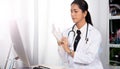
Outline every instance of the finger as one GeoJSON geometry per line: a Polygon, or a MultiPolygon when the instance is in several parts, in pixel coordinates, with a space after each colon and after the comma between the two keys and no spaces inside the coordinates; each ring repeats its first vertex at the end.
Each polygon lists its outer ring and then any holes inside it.
{"type": "Polygon", "coordinates": [[[61,44],[64,44],[65,41],[62,41],[61,44]]]}
{"type": "Polygon", "coordinates": [[[60,47],[61,43],[60,40],[59,42],[58,40],[57,42],[60,47]]]}

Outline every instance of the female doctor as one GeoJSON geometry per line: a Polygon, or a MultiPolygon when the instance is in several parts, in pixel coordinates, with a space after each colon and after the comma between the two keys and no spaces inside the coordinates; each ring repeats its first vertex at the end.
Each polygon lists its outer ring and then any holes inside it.
{"type": "Polygon", "coordinates": [[[58,42],[59,47],[58,48],[59,55],[60,55],[64,62],[68,64],[68,68],[69,67],[72,69],[103,69],[103,67],[98,55],[98,51],[100,47],[101,41],[101,35],[99,31],[92,26],[92,24],[89,12],[88,11],[88,3],[87,5],[86,1],[82,0],[74,0],[71,4],[71,16],[74,23],[75,23],[73,27],[69,29],[67,29],[64,33],[63,31],[63,36],[61,40],[59,41],[58,42]]]}

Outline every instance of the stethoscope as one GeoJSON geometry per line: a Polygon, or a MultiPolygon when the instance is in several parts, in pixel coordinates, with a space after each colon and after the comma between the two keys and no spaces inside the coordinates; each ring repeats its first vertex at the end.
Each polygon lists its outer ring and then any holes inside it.
{"type": "MultiPolygon", "coordinates": [[[[73,37],[75,37],[75,33],[74,29],[76,24],[74,24],[72,28],[73,29],[68,32],[68,38],[70,34],[71,33],[73,32],[73,37]]],[[[85,38],[86,42],[87,45],[88,39],[87,34],[88,36],[88,30],[89,24],[87,22],[86,34],[85,38]]]]}

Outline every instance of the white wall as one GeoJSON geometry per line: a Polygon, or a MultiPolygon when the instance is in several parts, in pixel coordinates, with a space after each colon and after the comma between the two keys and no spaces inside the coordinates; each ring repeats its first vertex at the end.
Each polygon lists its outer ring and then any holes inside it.
{"type": "Polygon", "coordinates": [[[8,21],[13,18],[11,18],[12,16],[11,12],[12,14],[12,9],[10,3],[10,1],[6,0],[0,0],[0,67],[2,67],[3,68],[5,64],[6,60],[9,50],[9,49],[11,45],[9,34],[9,33],[8,30],[9,32],[8,26],[9,28],[8,24],[8,21]]]}
{"type": "Polygon", "coordinates": [[[109,42],[107,42],[109,38],[108,35],[109,34],[108,30],[109,22],[108,24],[109,20],[109,1],[107,0],[100,0],[99,3],[100,3],[99,8],[99,19],[100,17],[99,21],[100,21],[98,29],[101,31],[102,36],[103,40],[102,45],[102,49],[103,51],[101,55],[102,55],[101,58],[103,63],[104,69],[110,69],[109,66],[109,47],[107,43],[109,42]],[[103,34],[103,32],[104,32],[104,33],[103,34]]]}

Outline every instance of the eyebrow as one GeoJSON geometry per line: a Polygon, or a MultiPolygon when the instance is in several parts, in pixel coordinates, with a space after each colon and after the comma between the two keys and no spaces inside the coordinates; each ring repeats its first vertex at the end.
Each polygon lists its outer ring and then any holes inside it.
{"type": "Polygon", "coordinates": [[[73,10],[79,10],[77,9],[70,9],[73,10]]]}

